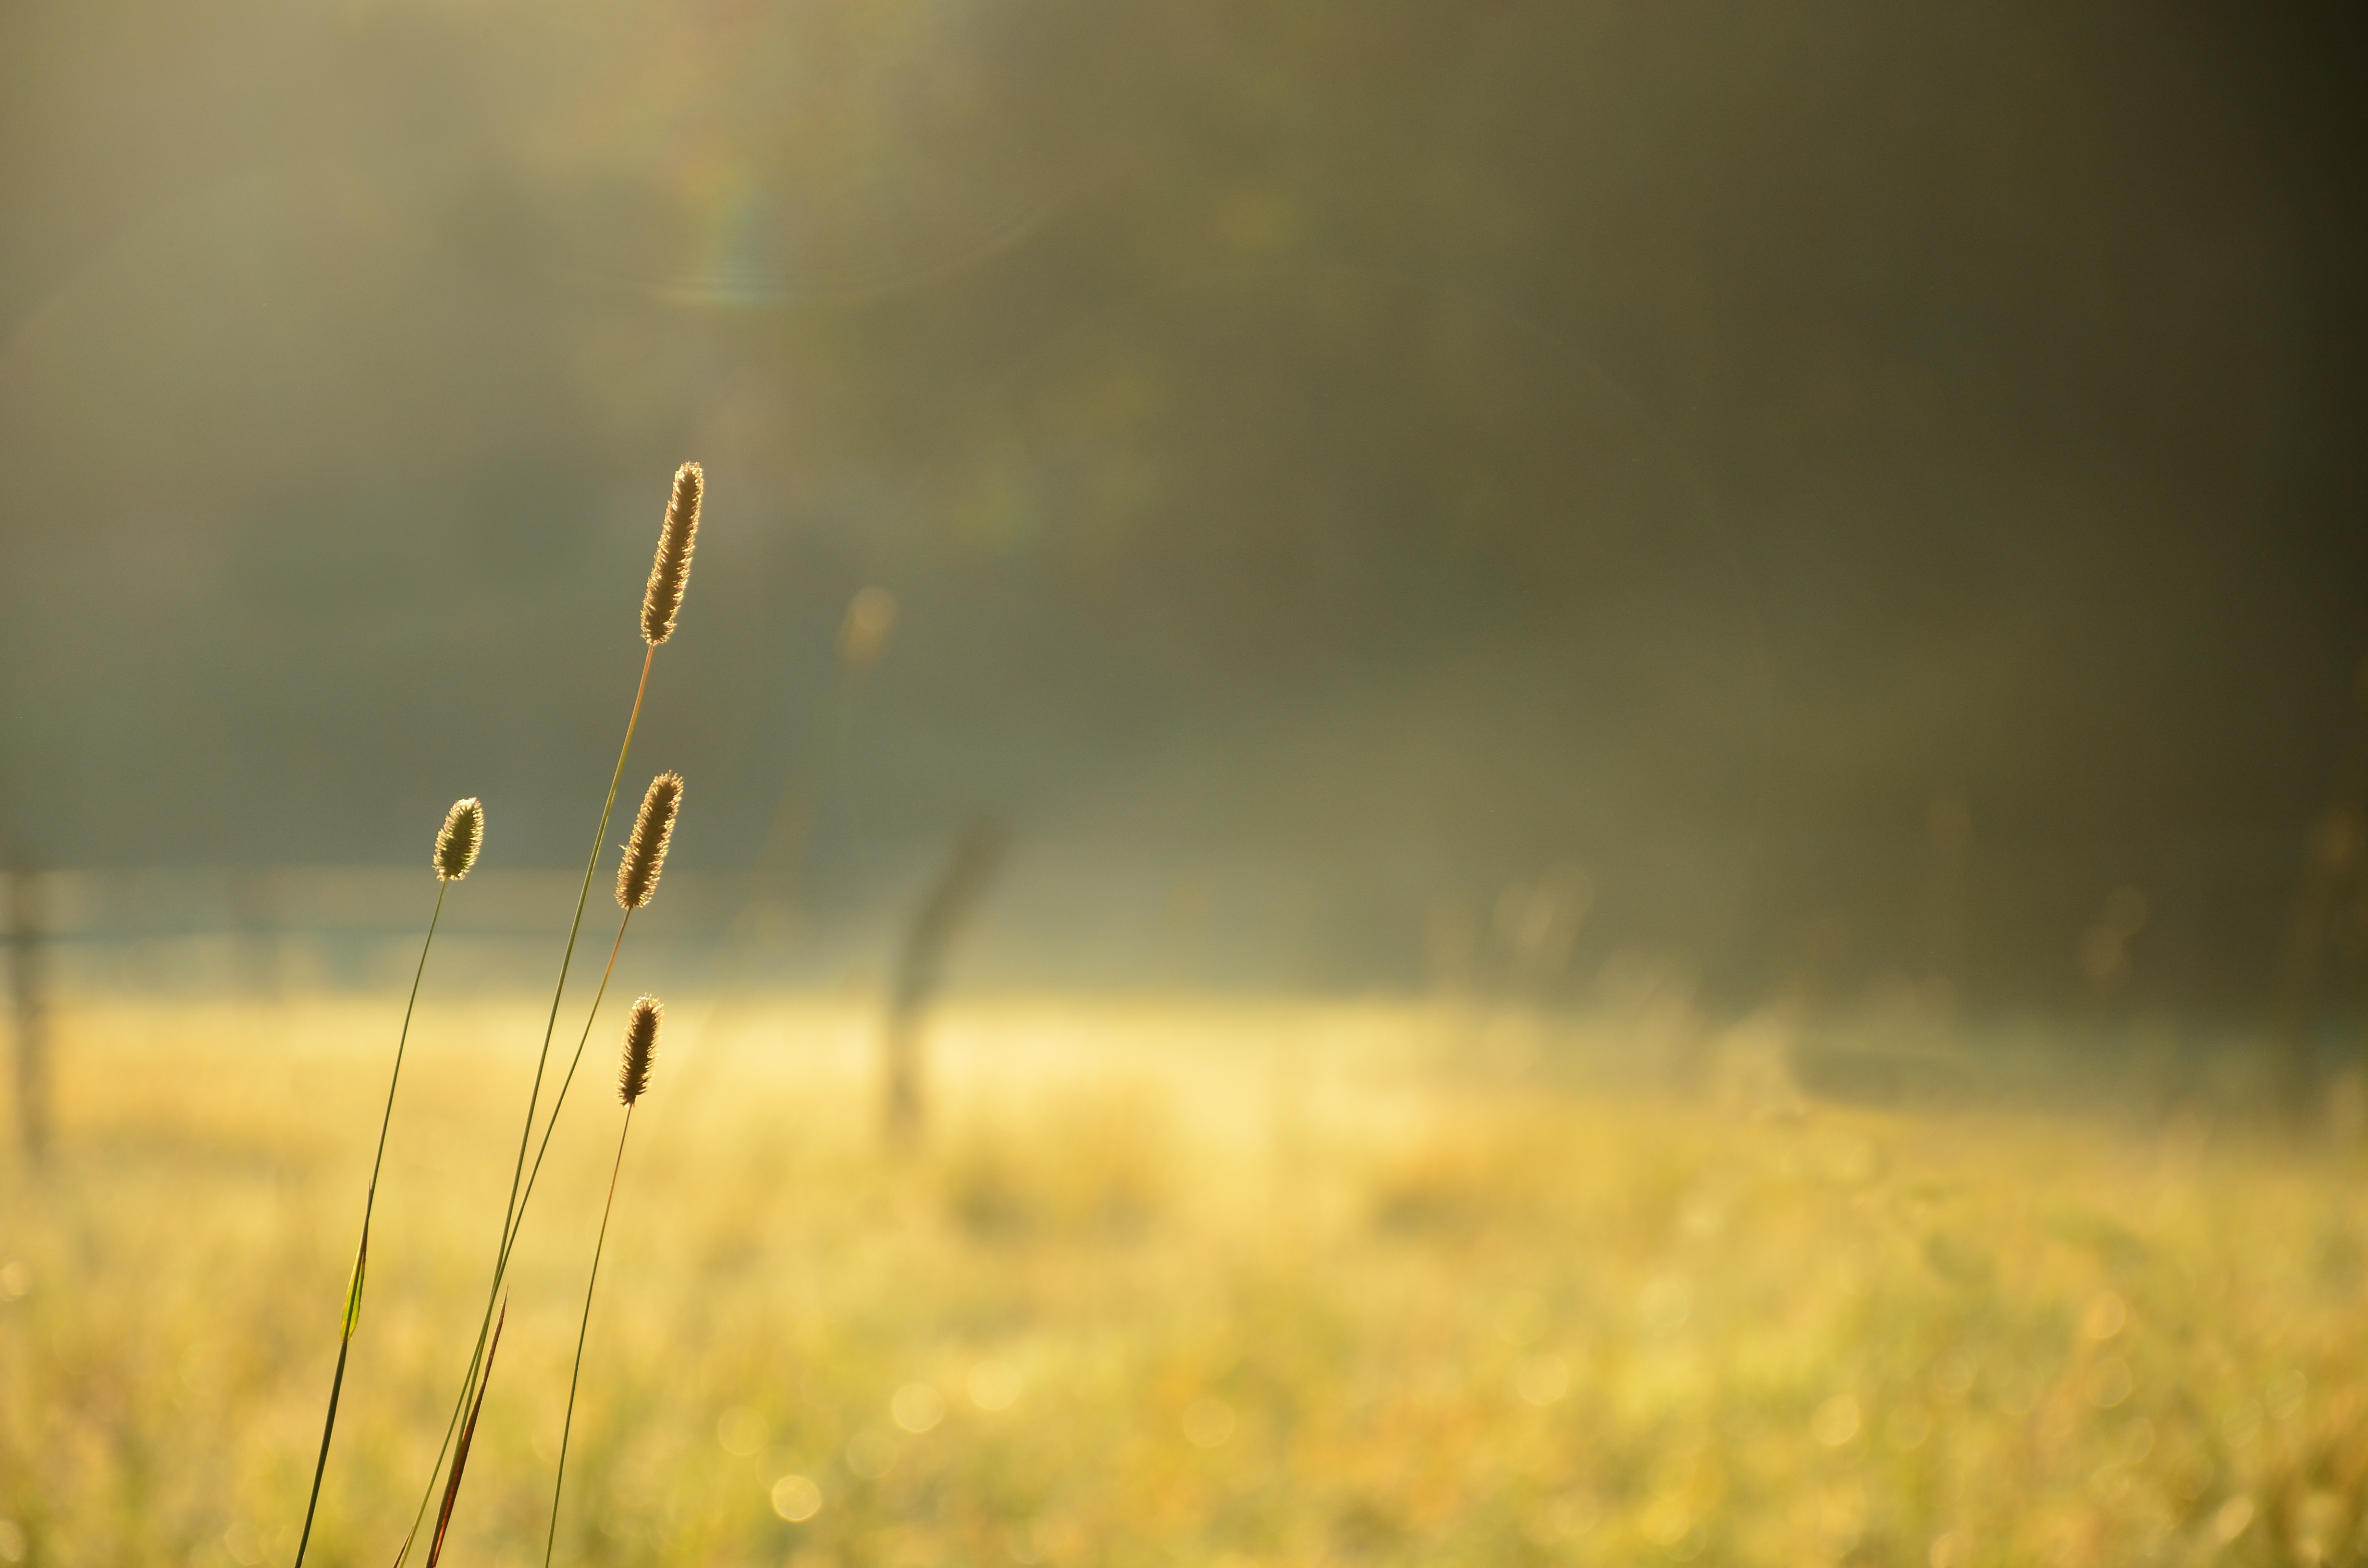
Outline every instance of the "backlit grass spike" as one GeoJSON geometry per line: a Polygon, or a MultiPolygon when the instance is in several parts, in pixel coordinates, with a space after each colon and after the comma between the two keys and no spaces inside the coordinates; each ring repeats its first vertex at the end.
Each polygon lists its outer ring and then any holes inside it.
{"type": "Polygon", "coordinates": [[[677,472],[643,606],[642,629],[645,641],[653,647],[663,643],[671,635],[687,585],[694,548],[703,490],[703,469],[695,461],[683,463],[677,472]]]}
{"type": "Polygon", "coordinates": [[[484,808],[477,798],[464,798],[453,803],[437,837],[432,858],[439,881],[456,881],[463,878],[472,867],[482,845],[484,827],[484,808]]]}
{"type": "Polygon", "coordinates": [[[630,1016],[624,1040],[619,1084],[620,1102],[630,1108],[646,1092],[658,1029],[664,1015],[664,1005],[657,997],[644,994],[636,1001],[630,1016]]]}
{"type": "Polygon", "coordinates": [[[616,893],[620,906],[631,912],[646,904],[654,892],[664,865],[682,795],[683,781],[679,774],[669,770],[655,777],[648,786],[620,865],[616,893]]]}

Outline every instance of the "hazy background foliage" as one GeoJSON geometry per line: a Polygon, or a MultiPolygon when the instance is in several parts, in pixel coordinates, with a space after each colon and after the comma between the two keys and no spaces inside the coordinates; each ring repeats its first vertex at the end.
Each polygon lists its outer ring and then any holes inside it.
{"type": "Polygon", "coordinates": [[[1835,984],[1939,971],[1978,1004],[2080,998],[2079,940],[2114,887],[2139,887],[2154,922],[2130,956],[2139,992],[2171,1006],[2257,1009],[2269,994],[2311,817],[2328,806],[2368,630],[2361,542],[2360,114],[2332,10],[2009,4],[1946,14],[1848,0],[1786,6],[1011,4],[168,6],[107,0],[0,16],[0,506],[13,611],[0,622],[0,828],[51,867],[403,863],[454,794],[488,800],[493,867],[560,866],[575,853],[632,656],[626,613],[673,463],[698,455],[712,478],[701,571],[644,744],[695,780],[683,866],[740,865],[817,733],[840,729],[802,879],[817,914],[898,898],[965,817],[1000,812],[1018,842],[989,972],[1008,981],[1171,979],[1176,910],[1204,911],[1199,983],[1399,986],[1423,978],[1427,918],[1570,864],[1594,891],[1573,974],[1628,945],[1684,954],[1742,1001],[1823,963],[1835,984]],[[899,597],[896,638],[843,721],[826,718],[841,608],[871,582],[899,597]],[[1934,803],[1971,824],[1958,937],[1932,932],[1934,803]]]}

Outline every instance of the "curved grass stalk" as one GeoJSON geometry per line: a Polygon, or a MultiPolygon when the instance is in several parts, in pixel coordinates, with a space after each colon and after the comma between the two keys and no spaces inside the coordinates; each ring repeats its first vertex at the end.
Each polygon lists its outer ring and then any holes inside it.
{"type": "Polygon", "coordinates": [[[492,1345],[485,1358],[485,1380],[480,1383],[465,1426],[461,1429],[427,1562],[427,1568],[435,1568],[443,1547],[480,1416],[493,1363],[506,1319],[507,1304],[505,1298],[500,1317],[494,1325],[492,1345]]]}
{"type": "MultiPolygon", "coordinates": [[[[578,1044],[544,1124],[543,1134],[519,1195],[497,1256],[494,1289],[498,1294],[506,1278],[507,1266],[558,1118],[598,1014],[632,911],[628,911],[622,919],[578,1044]]],[[[462,1389],[438,1458],[438,1469],[457,1433],[461,1430],[461,1414],[468,1406],[472,1392],[476,1392],[480,1360],[487,1356],[486,1324],[482,1324],[462,1389]]],[[[414,1536],[406,1538],[403,1551],[407,1553],[425,1517],[425,1499],[413,1525],[414,1536]]]]}
{"type": "Polygon", "coordinates": [[[427,960],[450,881],[439,878],[438,897],[420,955],[398,1040],[370,1180],[368,1187],[358,1250],[342,1322],[340,1346],[295,1565],[302,1568],[309,1543],[331,1443],[351,1342],[358,1324],[364,1286],[370,1224],[408,1033],[427,960]]]}
{"type": "MultiPolygon", "coordinates": [[[[518,1222],[521,1224],[526,1206],[530,1199],[559,1115],[582,1058],[598,1007],[600,996],[597,996],[572,1059],[556,1095],[532,1164],[528,1170],[525,1185],[518,1207],[518,1222]]],[[[629,925],[632,912],[628,911],[620,923],[617,943],[620,945],[625,927],[629,925]]],[[[518,1226],[514,1223],[509,1242],[514,1245],[518,1226]]],[[[605,971],[599,994],[604,994],[608,975],[605,971]]],[[[506,1247],[502,1264],[506,1269],[507,1252],[506,1247]]],[[[615,953],[613,947],[609,964],[613,967],[615,953]]]]}
{"type": "Polygon", "coordinates": [[[571,1378],[546,1544],[545,1568],[551,1568],[572,1426],[573,1408],[575,1402],[593,1298],[627,1138],[630,1133],[633,1107],[629,1102],[626,1110],[589,1276],[571,1378]]]}
{"type": "MultiPolygon", "coordinates": [[[[462,1426],[462,1413],[470,1408],[472,1393],[482,1399],[481,1366],[489,1369],[488,1330],[498,1339],[498,1327],[490,1313],[481,1324],[469,1365],[429,1481],[429,1489],[415,1517],[414,1523],[395,1561],[398,1568],[405,1560],[425,1520],[427,1505],[434,1496],[434,1480],[462,1426]]],[[[494,1271],[492,1297],[499,1298],[528,1199],[530,1196],[575,1069],[573,1062],[545,1122],[543,1138],[522,1187],[514,1187],[517,1197],[506,1221],[494,1271]]],[[[606,990],[631,915],[630,910],[620,923],[575,1055],[578,1062],[606,990]]]]}
{"type": "MultiPolygon", "coordinates": [[[[436,1483],[478,1378],[520,1212],[520,1190],[555,1025],[590,889],[599,863],[609,824],[643,706],[656,643],[648,644],[631,714],[580,888],[531,1089],[495,1266],[494,1279],[461,1390],[415,1518],[394,1561],[397,1568],[407,1560],[435,1494],[436,1483]]],[[[609,964],[613,967],[616,950],[613,946],[609,964]]]]}

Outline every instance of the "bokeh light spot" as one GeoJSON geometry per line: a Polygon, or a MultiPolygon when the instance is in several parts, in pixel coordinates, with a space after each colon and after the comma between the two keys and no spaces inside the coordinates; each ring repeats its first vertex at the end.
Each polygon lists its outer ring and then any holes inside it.
{"type": "Polygon", "coordinates": [[[2091,1302],[2083,1318],[2083,1333],[2091,1340],[2101,1342],[2111,1339],[2122,1332],[2127,1319],[2126,1305],[2116,1292],[2107,1291],[2097,1296],[2091,1302]]]}
{"type": "Polygon", "coordinates": [[[1851,1395],[1837,1394],[1820,1403],[1812,1419],[1812,1433],[1820,1443],[1829,1448],[1839,1448],[1850,1442],[1858,1434],[1861,1419],[1859,1403],[1851,1395]]]}
{"type": "Polygon", "coordinates": [[[2134,1381],[2128,1364],[2117,1356],[2100,1361],[2091,1374],[2089,1389],[2089,1401],[2099,1409],[2111,1409],[2122,1403],[2131,1393],[2134,1381]]]}
{"type": "Polygon", "coordinates": [[[967,1392],[973,1403],[984,1411],[998,1411],[1008,1408],[1018,1400],[1021,1388],[1021,1381],[1017,1369],[1002,1360],[985,1359],[973,1366],[966,1381],[967,1392]]]}
{"type": "Polygon", "coordinates": [[[1188,1405],[1181,1415],[1181,1426],[1186,1438],[1198,1448],[1210,1449],[1220,1447],[1229,1439],[1235,1430],[1235,1417],[1230,1406],[1219,1400],[1203,1397],[1188,1405]]]}
{"type": "Polygon", "coordinates": [[[742,1457],[753,1456],[763,1445],[766,1436],[765,1423],[757,1412],[747,1405],[729,1407],[718,1419],[716,1429],[719,1443],[727,1452],[742,1457]]]}
{"type": "Polygon", "coordinates": [[[916,1381],[901,1387],[892,1398],[891,1414],[897,1426],[915,1434],[928,1432],[940,1423],[946,1412],[946,1403],[935,1386],[916,1381]]]}
{"type": "Polygon", "coordinates": [[[1691,1290],[1684,1280],[1666,1276],[1651,1281],[1641,1294],[1639,1313],[1643,1327],[1648,1335],[1658,1336],[1673,1334],[1684,1325],[1691,1314],[1691,1290]]]}
{"type": "Polygon", "coordinates": [[[889,1433],[874,1428],[867,1428],[849,1438],[843,1454],[848,1472],[864,1479],[875,1480],[884,1475],[894,1462],[897,1451],[896,1439],[889,1433]]]}
{"type": "Polygon", "coordinates": [[[1549,1354],[1525,1358],[1516,1371],[1515,1383],[1518,1393],[1528,1403],[1542,1406],[1552,1404],[1564,1397],[1569,1383],[1568,1367],[1561,1358],[1549,1354]]]}
{"type": "Polygon", "coordinates": [[[769,1490],[772,1508],[780,1518],[790,1523],[803,1523],[813,1518],[823,1506],[823,1495],[815,1483],[802,1474],[786,1474],[778,1479],[769,1490]]]}

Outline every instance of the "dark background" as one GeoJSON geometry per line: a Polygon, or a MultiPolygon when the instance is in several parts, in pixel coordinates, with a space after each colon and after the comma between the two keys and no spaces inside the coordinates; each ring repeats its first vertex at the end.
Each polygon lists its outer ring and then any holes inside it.
{"type": "Polygon", "coordinates": [[[2137,5],[1304,4],[902,0],[841,5],[96,4],[0,10],[1,836],[51,868],[416,862],[454,795],[487,800],[490,864],[563,867],[582,854],[639,659],[633,611],[673,465],[703,459],[711,501],[680,634],[660,655],[637,761],[690,777],[680,863],[714,873],[746,866],[786,790],[813,807],[794,894],[813,916],[906,898],[962,822],[993,812],[1015,835],[994,919],[1040,933],[1007,979],[1402,987],[1532,885],[1591,889],[1563,985],[1628,952],[1680,955],[1725,999],[1936,979],[1976,1009],[2131,1005],[2248,1019],[2289,987],[2298,898],[2325,904],[2313,987],[2340,1008],[2367,921],[2341,840],[2306,874],[2313,823],[2358,805],[2367,618],[2357,51],[2331,11],[2137,5]],[[834,648],[849,596],[877,583],[901,608],[883,657],[849,676],[834,648]],[[2123,946],[2083,970],[2101,921],[2123,946]]]}

